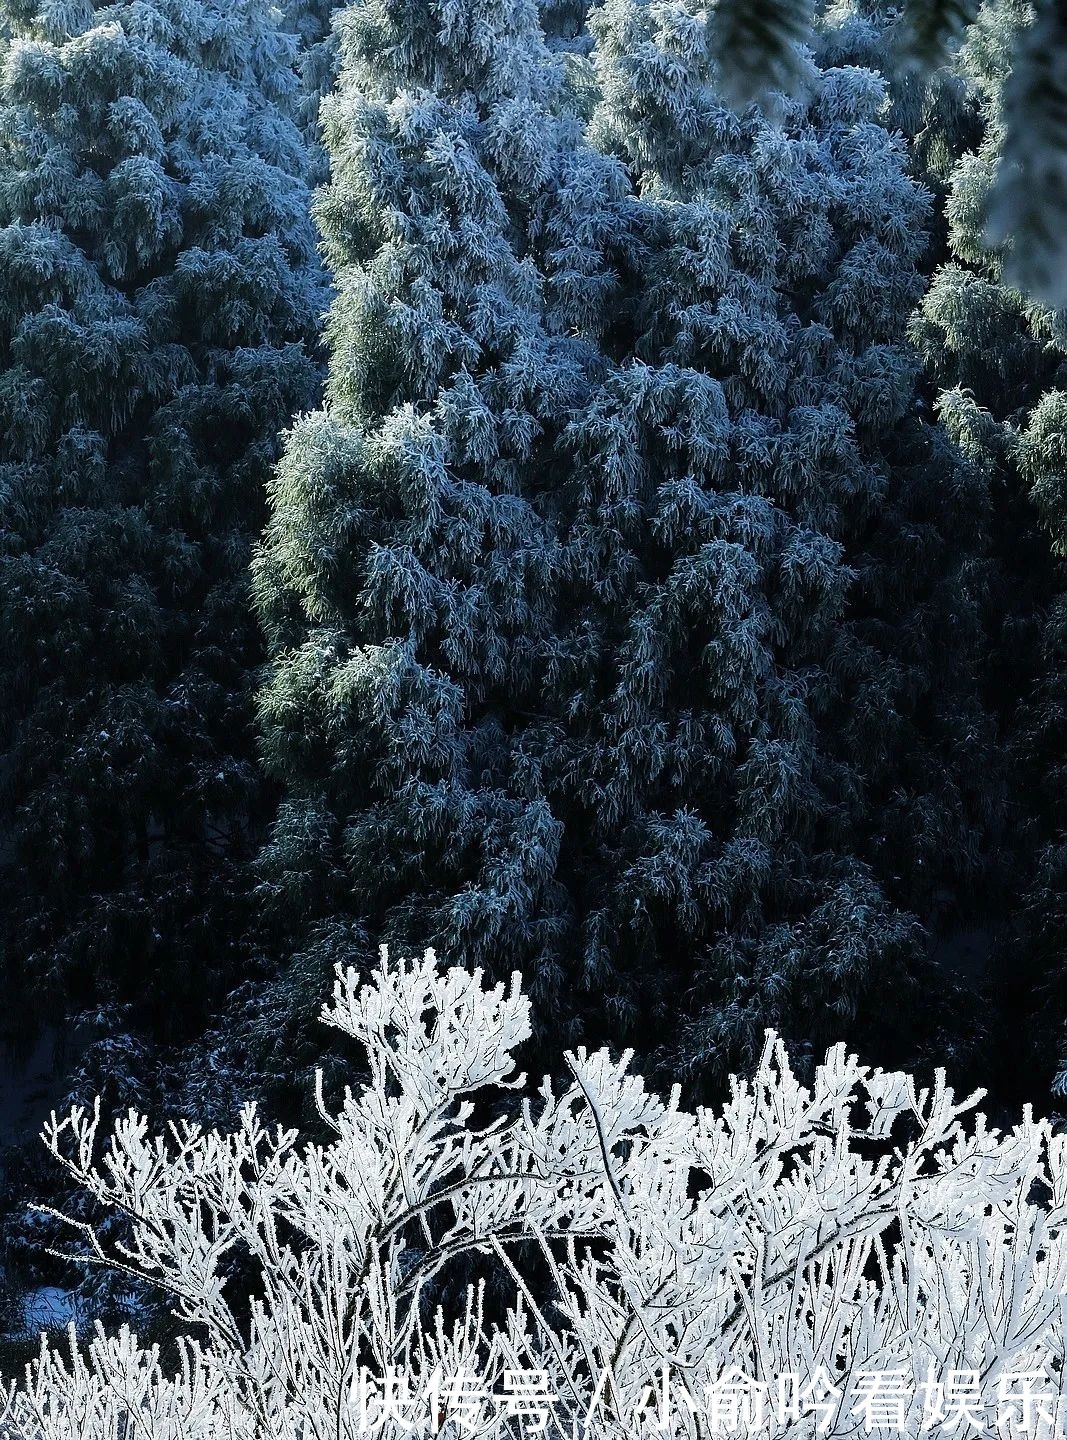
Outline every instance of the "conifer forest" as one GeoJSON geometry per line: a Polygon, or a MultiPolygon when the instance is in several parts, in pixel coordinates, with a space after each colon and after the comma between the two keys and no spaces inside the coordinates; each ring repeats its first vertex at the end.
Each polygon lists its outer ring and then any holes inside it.
{"type": "Polygon", "coordinates": [[[1067,3],[1047,0],[0,0],[0,1440],[507,1440],[532,1432],[554,1440],[1067,1437],[1067,3]],[[689,1397],[667,1416],[663,1372],[689,1397]]]}

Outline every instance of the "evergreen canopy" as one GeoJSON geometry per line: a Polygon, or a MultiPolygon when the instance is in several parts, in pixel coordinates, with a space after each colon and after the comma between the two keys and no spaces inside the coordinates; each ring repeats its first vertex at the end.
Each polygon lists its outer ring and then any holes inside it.
{"type": "Polygon", "coordinates": [[[311,1017],[334,961],[388,942],[429,943],[470,965],[524,969],[540,1027],[650,1044],[676,1030],[685,1004],[696,1014],[676,1061],[715,1073],[754,1049],[766,1022],[817,1044],[847,1015],[860,1032],[885,1028],[922,969],[922,917],[934,920],[945,887],[977,876],[987,805],[973,774],[989,733],[970,678],[986,499],[981,478],[919,413],[906,320],[918,297],[928,198],[906,175],[904,150],[879,121],[884,83],[859,67],[819,69],[798,50],[808,92],[772,122],[726,108],[698,9],[610,2],[593,16],[602,103],[585,137],[530,6],[493,0],[403,10],[370,0],[344,12],[339,89],[323,109],[333,177],[316,211],[338,290],[326,331],[331,357],[325,410],[295,427],[271,489],[271,524],[256,563],[256,591],[273,658],[260,703],[266,763],[287,794],[263,863],[263,894],[300,953],[272,997],[255,1001],[271,1038],[283,1016],[311,1017]]]}
{"type": "Polygon", "coordinates": [[[250,684],[261,646],[248,601],[247,554],[263,520],[263,482],[277,454],[279,428],[316,396],[315,327],[321,289],[305,180],[306,148],[291,115],[297,96],[293,46],[264,0],[132,0],[111,4],[4,0],[0,120],[0,716],[8,974],[60,977],[75,1000],[114,998],[146,1007],[167,1028],[175,993],[198,1013],[205,968],[227,968],[243,860],[253,847],[265,807],[250,721],[250,684]]]}

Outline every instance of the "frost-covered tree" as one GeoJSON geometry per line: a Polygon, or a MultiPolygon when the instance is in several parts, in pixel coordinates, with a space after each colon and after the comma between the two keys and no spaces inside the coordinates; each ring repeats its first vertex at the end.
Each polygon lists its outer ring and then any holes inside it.
{"type": "MultiPolygon", "coordinates": [[[[984,243],[1005,248],[1005,274],[1010,282],[1043,304],[1061,308],[1067,301],[1067,70],[1067,14],[1060,0],[1029,0],[1023,8],[1023,24],[1012,34],[1009,62],[1001,77],[1004,106],[1003,144],[994,166],[994,181],[981,215],[984,243]]],[[[833,27],[843,13],[872,17],[883,34],[878,46],[899,87],[896,99],[913,112],[923,106],[927,83],[943,92],[944,66],[980,16],[981,0],[906,0],[903,5],[874,0],[836,0],[816,5],[810,0],[719,0],[709,14],[709,47],[723,62],[719,93],[737,105],[772,98],[778,90],[798,91],[803,85],[803,69],[795,64],[798,45],[815,42],[828,19],[833,27]]]]}
{"type": "Polygon", "coordinates": [[[529,1090],[514,1053],[530,1033],[530,1003],[517,982],[488,988],[479,973],[438,967],[430,953],[420,961],[384,962],[367,987],[341,966],[324,1020],[365,1051],[365,1080],[334,1107],[317,1094],[326,1143],[267,1128],[250,1105],[230,1134],[181,1124],[158,1136],[135,1110],[103,1137],[98,1113],[81,1108],[45,1127],[46,1145],[99,1204],[129,1216],[133,1234],[121,1251],[80,1225],[75,1249],[87,1259],[161,1288],[182,1330],[176,1365],[126,1331],[43,1351],[2,1399],[5,1434],[36,1439],[295,1440],[299,1437],[550,1436],[621,1440],[652,1428],[673,1440],[704,1434],[921,1436],[973,1430],[1049,1440],[1062,1433],[1063,1294],[1067,1291],[1067,1139],[1027,1113],[1002,1134],[947,1087],[943,1071],[927,1089],[905,1074],[865,1068],[840,1045],[800,1084],[778,1039],[767,1036],[751,1081],[734,1081],[723,1107],[686,1112],[675,1089],[664,1101],[608,1051],[567,1053],[563,1081],[529,1090]],[[478,1266],[470,1287],[439,1286],[464,1257],[478,1266]],[[250,1304],[234,1290],[234,1268],[254,1273],[250,1304]]]}
{"type": "Polygon", "coordinates": [[[959,57],[958,70],[977,98],[983,127],[979,142],[960,156],[947,184],[948,258],[936,273],[911,330],[939,395],[940,416],[971,460],[992,478],[994,576],[988,689],[1014,757],[1013,822],[1002,847],[1002,910],[1015,915],[1002,927],[999,1011],[1030,1037],[1023,1048],[1010,1036],[1006,1080],[1031,1095],[1053,1077],[1057,1034],[1067,1018],[1067,983],[1062,958],[1067,926],[1067,852],[1062,847],[1065,675],[1063,595],[1067,578],[1053,551],[1063,549],[1062,426],[1067,388],[1067,336],[1063,315],[1048,311],[1005,282],[1004,252],[989,249],[982,229],[1006,133],[1005,81],[1031,11],[1018,0],[991,0],[982,7],[959,57]]]}
{"type": "Polygon", "coordinates": [[[319,112],[322,100],[332,87],[337,77],[338,57],[337,39],[332,30],[333,17],[345,0],[290,0],[283,11],[285,29],[296,35],[298,42],[298,62],[302,92],[298,112],[312,155],[312,177],[317,183],[328,178],[328,163],[320,142],[319,112]]]}
{"type": "Polygon", "coordinates": [[[986,495],[983,479],[920,414],[906,321],[919,295],[928,198],[907,176],[904,150],[879,121],[886,94],[880,77],[854,66],[818,68],[805,58],[805,99],[781,106],[778,123],[725,108],[699,9],[611,0],[592,15],[603,100],[594,119],[594,137],[626,163],[643,197],[639,227],[646,251],[634,300],[632,351],[571,428],[563,627],[554,654],[562,724],[529,741],[564,829],[560,866],[572,890],[582,985],[609,992],[634,1036],[655,1015],[669,1028],[681,989],[694,982],[698,1014],[678,1058],[697,1068],[753,1058],[766,1022],[819,1047],[838,1032],[888,1031],[924,944],[914,914],[937,926],[950,888],[960,894],[978,877],[996,777],[972,773],[988,756],[989,728],[974,688],[986,495]]]}
{"type": "Polygon", "coordinates": [[[944,258],[943,200],[949,176],[963,153],[979,144],[983,130],[975,87],[956,63],[917,69],[900,41],[900,8],[880,0],[833,0],[819,11],[812,43],[822,67],[852,65],[880,72],[888,82],[889,104],[881,118],[890,130],[899,130],[907,139],[910,171],[932,192],[934,199],[930,240],[922,267],[926,272],[944,258]]]}
{"type": "Polygon", "coordinates": [[[297,97],[293,46],[266,0],[4,1],[0,111],[0,758],[3,802],[4,957],[8,981],[59,976],[68,1001],[130,1003],[161,1032],[173,1034],[202,1014],[215,975],[229,975],[245,887],[241,872],[271,808],[256,766],[250,686],[261,645],[249,600],[248,553],[264,519],[264,483],[291,415],[314,402],[318,375],[312,357],[320,282],[305,179],[306,149],[291,113],[297,97]]]}
{"type": "Polygon", "coordinates": [[[283,8],[285,27],[297,36],[303,49],[310,49],[325,40],[331,28],[333,15],[339,7],[339,0],[290,0],[283,8]]]}
{"type": "Polygon", "coordinates": [[[268,765],[289,791],[264,862],[264,895],[291,924],[298,957],[261,1009],[260,1028],[293,1054],[283,1015],[313,1016],[337,953],[428,938],[471,965],[520,965],[532,990],[537,1028],[653,1046],[695,1009],[679,1061],[697,1076],[755,1056],[765,1024],[816,1046],[850,1026],[890,1047],[913,1022],[925,944],[921,924],[979,875],[985,816],[974,775],[985,763],[987,728],[970,681],[985,495],[980,477],[918,413],[905,321],[918,296],[927,199],[906,176],[903,149],[878,121],[885,87],[860,68],[819,69],[797,52],[810,94],[776,125],[725,108],[698,11],[617,4],[599,13],[599,154],[579,145],[531,15],[470,1],[449,19],[451,42],[423,52],[441,22],[358,4],[345,14],[341,92],[325,108],[334,178],[319,211],[337,284],[327,411],[295,429],[279,471],[256,583],[275,658],[260,702],[268,765]],[[494,38],[491,66],[467,36],[494,38]]]}
{"type": "Polygon", "coordinates": [[[337,292],[326,330],[330,356],[326,409],[295,426],[271,489],[272,516],[256,568],[256,591],[273,658],[260,701],[266,763],[288,792],[263,863],[265,901],[300,940],[318,925],[318,942],[290,967],[279,1004],[307,1021],[317,1012],[337,943],[348,949],[361,932],[412,941],[421,933],[455,945],[473,963],[495,951],[524,966],[547,1014],[559,1005],[558,928],[567,893],[555,870],[561,827],[517,747],[525,725],[541,709],[557,564],[553,508],[563,475],[558,439],[589,393],[600,352],[584,339],[610,311],[614,284],[607,246],[617,242],[616,210],[626,182],[619,166],[584,149],[562,94],[562,73],[545,48],[533,0],[423,0],[406,11],[368,0],[340,16],[341,75],[322,111],[332,177],[316,208],[337,292]]]}
{"type": "Polygon", "coordinates": [[[1055,317],[1004,282],[1002,252],[987,247],[982,227],[1004,142],[1005,124],[1004,86],[1018,37],[1030,13],[1023,0],[988,0],[971,30],[955,67],[977,102],[981,129],[973,145],[955,159],[946,199],[950,260],[935,278],[913,331],[928,367],[941,389],[970,391],[978,405],[1002,419],[1029,410],[1060,364],[1055,317]]]}

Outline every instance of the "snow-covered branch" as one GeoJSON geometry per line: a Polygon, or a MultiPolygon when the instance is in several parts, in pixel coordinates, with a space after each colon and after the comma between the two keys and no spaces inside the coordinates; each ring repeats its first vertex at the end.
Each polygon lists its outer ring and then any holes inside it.
{"type": "Polygon", "coordinates": [[[440,967],[434,956],[392,962],[385,951],[369,985],[342,969],[323,1019],[364,1046],[370,1079],[331,1112],[319,1097],[333,1136],[325,1146],[265,1128],[249,1106],[230,1135],[179,1125],[160,1138],[132,1111],[101,1143],[98,1115],[77,1110],[45,1127],[44,1142],[82,1187],[129,1218],[129,1241],[108,1258],[172,1292],[190,1332],[171,1371],[127,1331],[43,1353],[5,1400],[9,1434],[28,1437],[328,1437],[401,1433],[508,1434],[543,1419],[546,1433],[628,1436],[655,1410],[675,1434],[699,1434],[729,1375],[744,1376],[749,1405],[766,1402],[767,1434],[876,1433],[921,1433],[932,1383],[965,1385],[997,1434],[1019,1375],[1055,1377],[1063,1361],[1067,1140],[1027,1113],[1008,1134],[990,1129],[971,1098],[959,1102],[940,1077],[926,1089],[905,1075],[872,1071],[835,1046],[806,1088],[793,1077],[783,1044],[770,1033],[753,1077],[736,1081],[722,1110],[683,1111],[676,1092],[663,1100],[608,1052],[567,1054],[568,1080],[523,1096],[514,1053],[530,1033],[529,1006],[517,983],[487,988],[480,973],[440,967]],[[870,1375],[890,1376],[912,1397],[868,1430],[870,1375]],[[458,1253],[480,1257],[461,1283],[448,1267],[458,1253]],[[541,1411],[518,1390],[536,1375],[541,1411]],[[229,1294],[236,1265],[250,1300],[229,1294]],[[684,1402],[665,1409],[663,1382],[684,1402]]]}

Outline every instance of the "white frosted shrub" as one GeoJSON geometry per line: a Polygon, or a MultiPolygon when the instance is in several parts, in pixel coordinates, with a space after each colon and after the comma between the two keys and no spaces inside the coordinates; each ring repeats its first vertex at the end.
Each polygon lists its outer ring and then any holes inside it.
{"type": "Polygon", "coordinates": [[[991,1129],[971,1099],[957,1101],[941,1076],[926,1090],[906,1075],[869,1070],[837,1045],[805,1088],[793,1077],[782,1042],[770,1034],[752,1080],[735,1082],[722,1110],[684,1111],[676,1093],[664,1102],[607,1052],[566,1054],[566,1082],[528,1090],[513,1055],[529,1033],[529,1006],[518,985],[487,989],[480,973],[439,967],[433,954],[395,963],[386,954],[368,986],[341,969],[324,1020],[363,1045],[369,1078],[333,1113],[318,1096],[330,1143],[302,1144],[297,1133],[266,1130],[250,1105],[229,1136],[182,1125],[157,1138],[133,1111],[102,1141],[99,1114],[77,1109],[45,1127],[46,1145],[95,1200],[127,1215],[128,1242],[113,1252],[82,1228],[94,1258],[164,1287],[188,1333],[169,1370],[129,1332],[43,1351],[5,1400],[11,1436],[283,1440],[312,1437],[541,1433],[577,1435],[1054,1434],[1067,1298],[1065,1139],[1028,1114],[1007,1134],[991,1129]],[[254,1278],[250,1315],[225,1280],[239,1254],[254,1278]],[[456,1281],[455,1261],[475,1257],[474,1282],[456,1281]],[[519,1384],[536,1387],[542,1402],[517,1399],[519,1384]],[[736,1414],[725,1401],[740,1388],[749,1396],[736,1414]]]}

